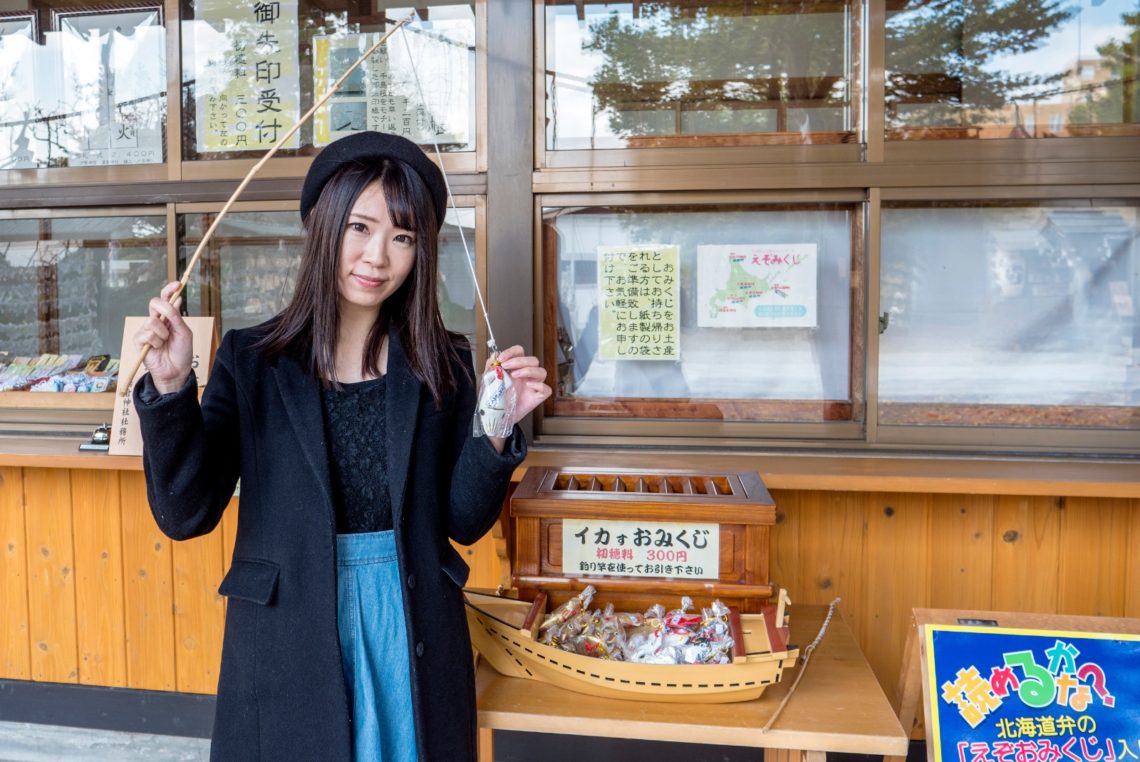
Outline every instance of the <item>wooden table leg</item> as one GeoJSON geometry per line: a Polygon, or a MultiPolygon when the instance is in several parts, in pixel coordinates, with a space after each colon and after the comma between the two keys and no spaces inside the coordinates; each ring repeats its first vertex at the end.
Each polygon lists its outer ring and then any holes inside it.
{"type": "Polygon", "coordinates": [[[480,728],[478,731],[478,758],[479,762],[494,762],[493,743],[493,730],[488,728],[480,728]]]}
{"type": "Polygon", "coordinates": [[[820,751],[805,751],[782,749],[764,749],[764,762],[826,762],[826,752],[820,751]]]}
{"type": "MultiPolygon", "coordinates": [[[[923,723],[922,706],[921,661],[922,657],[917,626],[913,620],[906,636],[896,698],[896,704],[900,723],[910,738],[914,738],[918,727],[923,723]]],[[[883,756],[883,762],[905,762],[905,756],[899,757],[883,756]]]]}

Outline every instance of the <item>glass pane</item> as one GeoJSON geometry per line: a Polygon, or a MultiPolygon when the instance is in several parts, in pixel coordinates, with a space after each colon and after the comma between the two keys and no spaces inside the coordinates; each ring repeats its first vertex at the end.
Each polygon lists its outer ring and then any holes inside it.
{"type": "Polygon", "coordinates": [[[924,0],[889,0],[888,7],[886,54],[886,125],[891,139],[990,138],[1022,138],[1103,135],[1140,135],[1140,89],[1136,77],[1136,57],[1140,42],[1140,9],[1133,0],[995,0],[929,3],[924,0]]]}
{"type": "Polygon", "coordinates": [[[684,0],[638,3],[546,0],[546,145],[548,149],[598,149],[630,147],[841,142],[852,141],[851,94],[853,58],[850,2],[840,1],[806,3],[733,1],[714,4],[684,0]]]}
{"type": "MultiPolygon", "coordinates": [[[[68,369],[82,364],[89,356],[105,354],[117,358],[121,349],[125,316],[146,314],[148,300],[160,290],[166,276],[166,243],[165,216],[151,216],[0,220],[0,356],[0,364],[18,357],[35,357],[45,354],[73,356],[65,363],[68,369]]],[[[22,383],[9,377],[0,382],[4,390],[24,388],[22,383]]]]}
{"type": "Polygon", "coordinates": [[[449,209],[446,214],[445,223],[440,233],[439,251],[438,301],[445,326],[450,330],[465,335],[473,348],[478,350],[476,331],[477,300],[469,262],[460,235],[460,227],[471,257],[475,257],[475,209],[460,207],[456,210],[449,209]]]}
{"type": "Polygon", "coordinates": [[[850,361],[852,249],[854,209],[832,205],[769,207],[751,205],[719,207],[609,207],[545,210],[544,243],[553,280],[547,287],[556,303],[557,325],[549,328],[557,360],[555,414],[771,420],[848,420],[852,418],[850,361]]]}
{"type": "MultiPolygon", "coordinates": [[[[185,303],[188,314],[220,316],[219,332],[257,325],[273,316],[285,307],[291,297],[302,249],[302,230],[299,214],[290,212],[228,212],[209,241],[198,263],[199,272],[192,275],[187,286],[185,303]]],[[[180,215],[179,275],[183,272],[208,227],[214,222],[216,212],[180,215]]]]}
{"type": "MultiPolygon", "coordinates": [[[[273,146],[389,27],[411,13],[412,7],[390,7],[380,0],[369,0],[362,5],[341,0],[318,4],[308,0],[277,0],[244,4],[235,0],[183,0],[183,139],[185,159],[249,157],[273,146]]],[[[317,148],[349,133],[366,129],[401,134],[426,146],[434,140],[442,151],[473,151],[475,146],[475,17],[472,5],[425,2],[416,6],[418,14],[347,78],[338,91],[286,144],[278,155],[313,154],[317,148]]]]}
{"type": "Polygon", "coordinates": [[[63,11],[52,9],[50,28],[40,31],[39,20],[50,17],[38,3],[28,3],[28,14],[0,14],[0,169],[162,163],[165,157],[163,137],[166,111],[165,36],[160,5],[117,8],[81,1],[63,11]]]}
{"type": "MultiPolygon", "coordinates": [[[[186,297],[188,314],[220,316],[220,331],[257,325],[280,312],[291,299],[303,246],[303,231],[297,212],[231,212],[226,215],[206,246],[197,266],[200,270],[188,282],[186,297]]],[[[449,211],[440,237],[440,305],[446,326],[451,330],[465,334],[474,344],[474,290],[455,222],[455,211],[449,211]]],[[[216,215],[212,212],[180,215],[179,224],[183,231],[179,251],[179,273],[183,271],[216,215]]],[[[459,213],[469,247],[474,247],[474,209],[460,208],[459,213]]]]}
{"type": "Polygon", "coordinates": [[[1026,426],[1051,425],[1140,428],[1140,323],[1135,312],[1140,293],[1140,206],[1133,203],[1036,204],[895,206],[883,210],[881,309],[890,319],[880,341],[880,421],[884,423],[1026,426]]]}

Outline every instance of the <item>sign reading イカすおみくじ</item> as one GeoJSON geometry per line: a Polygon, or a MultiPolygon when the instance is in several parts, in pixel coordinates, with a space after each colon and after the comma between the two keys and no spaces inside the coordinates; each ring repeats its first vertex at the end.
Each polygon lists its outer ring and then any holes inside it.
{"type": "Polygon", "coordinates": [[[929,625],[926,629],[927,681],[929,716],[928,740],[935,762],[1118,762],[1140,759],[1140,635],[1007,629],[967,626],[929,625]]]}
{"type": "Polygon", "coordinates": [[[562,569],[564,574],[602,576],[665,577],[696,579],[717,579],[719,575],[719,525],[705,523],[563,519],[562,524],[562,569]]]}

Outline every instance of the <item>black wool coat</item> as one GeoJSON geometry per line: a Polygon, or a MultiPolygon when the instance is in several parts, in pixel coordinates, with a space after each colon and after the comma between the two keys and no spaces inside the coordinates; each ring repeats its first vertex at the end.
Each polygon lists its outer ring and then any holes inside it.
{"type": "MultiPolygon", "coordinates": [[[[227,332],[199,406],[193,377],[180,392],[158,396],[148,378],[136,386],[135,402],[144,438],[144,466],[150,507],[161,530],[176,541],[206,534],[216,526],[241,476],[241,497],[233,562],[218,591],[228,597],[211,757],[226,762],[249,760],[352,760],[352,730],[338,637],[335,521],[318,381],[294,360],[283,357],[272,367],[253,346],[265,327],[227,332]]],[[[525,456],[525,442],[517,429],[501,455],[483,438],[471,437],[475,388],[456,362],[459,388],[440,410],[410,369],[396,332],[390,331],[386,409],[388,476],[406,620],[416,735],[420,761],[453,762],[476,759],[476,716],[472,654],[461,591],[469,569],[448,540],[472,544],[492,526],[500,511],[512,470],[525,456]]]]}

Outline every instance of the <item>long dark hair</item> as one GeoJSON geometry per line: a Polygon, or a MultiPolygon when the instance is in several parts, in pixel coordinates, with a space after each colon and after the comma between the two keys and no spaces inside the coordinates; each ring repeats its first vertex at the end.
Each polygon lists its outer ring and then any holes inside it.
{"type": "Polygon", "coordinates": [[[380,351],[390,324],[395,326],[412,372],[427,386],[437,406],[457,387],[452,358],[465,367],[460,351],[466,340],[445,330],[437,302],[438,222],[430,193],[419,175],[405,161],[386,159],[345,164],[327,183],[305,221],[305,240],[292,301],[274,320],[267,335],[257,343],[271,363],[287,353],[304,363],[318,379],[339,387],[335,369],[335,354],[339,323],[339,260],[349,216],[359,196],[373,183],[380,183],[393,225],[415,232],[415,262],[404,284],[383,303],[368,337],[362,361],[362,373],[379,376],[380,351]]]}

